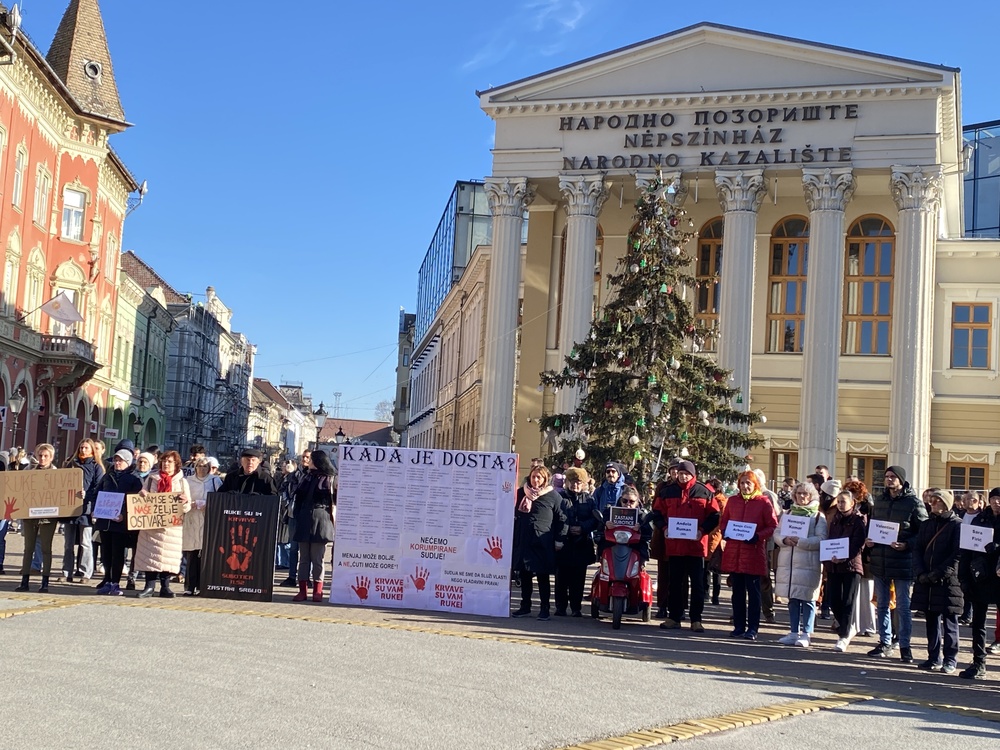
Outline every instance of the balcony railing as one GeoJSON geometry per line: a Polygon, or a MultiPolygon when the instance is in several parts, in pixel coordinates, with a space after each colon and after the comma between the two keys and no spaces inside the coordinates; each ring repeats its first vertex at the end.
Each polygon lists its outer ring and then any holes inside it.
{"type": "Polygon", "coordinates": [[[41,335],[41,351],[45,353],[77,357],[96,363],[96,351],[93,345],[75,336],[49,335],[41,335]]]}

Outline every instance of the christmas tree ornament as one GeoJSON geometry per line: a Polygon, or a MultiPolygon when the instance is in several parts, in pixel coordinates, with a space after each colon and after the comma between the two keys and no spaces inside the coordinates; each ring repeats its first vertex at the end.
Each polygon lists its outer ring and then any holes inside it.
{"type": "Polygon", "coordinates": [[[700,410],[698,413],[698,417],[701,419],[707,419],[709,413],[705,410],[700,410]]]}
{"type": "Polygon", "coordinates": [[[634,460],[637,461],[641,459],[642,455],[640,451],[636,450],[633,455],[634,460]]]}
{"type": "Polygon", "coordinates": [[[641,417],[637,420],[637,423],[636,423],[638,427],[645,427],[645,419],[641,417]]]}
{"type": "Polygon", "coordinates": [[[765,415],[761,415],[760,420],[758,420],[762,423],[766,423],[767,422],[767,418],[765,415]]]}
{"type": "Polygon", "coordinates": [[[680,434],[680,438],[682,442],[686,442],[689,440],[689,436],[688,432],[684,431],[680,434]]]}
{"type": "Polygon", "coordinates": [[[607,410],[613,409],[614,403],[609,399],[604,401],[604,408],[607,410]]]}
{"type": "Polygon", "coordinates": [[[640,439],[637,435],[633,434],[628,440],[629,444],[633,446],[637,445],[639,443],[640,439]]]}
{"type": "Polygon", "coordinates": [[[645,258],[644,258],[640,260],[640,264],[639,264],[641,268],[646,268],[647,266],[647,262],[645,258]]]}
{"type": "Polygon", "coordinates": [[[681,248],[676,246],[672,248],[672,253],[675,257],[680,256],[681,252],[681,248]]]}
{"type": "Polygon", "coordinates": [[[577,449],[574,455],[576,459],[581,461],[586,458],[586,453],[581,449],[577,449]]]}
{"type": "Polygon", "coordinates": [[[679,360],[675,357],[671,357],[669,364],[670,368],[674,370],[679,370],[681,364],[679,360]]]}
{"type": "Polygon", "coordinates": [[[681,457],[686,458],[690,456],[690,452],[686,446],[681,448],[680,455],[681,457]]]}
{"type": "Polygon", "coordinates": [[[665,283],[661,284],[661,285],[659,290],[661,294],[665,294],[668,293],[667,285],[665,283]]]}
{"type": "Polygon", "coordinates": [[[675,216],[671,216],[668,221],[669,225],[672,227],[676,227],[679,223],[679,219],[675,216]]]}
{"type": "Polygon", "coordinates": [[[561,420],[558,418],[557,417],[554,421],[554,426],[557,427],[561,426],[561,420]]]}
{"type": "Polygon", "coordinates": [[[656,384],[657,383],[657,379],[655,375],[656,374],[650,374],[648,377],[647,381],[647,385],[651,386],[656,384]]]}
{"type": "Polygon", "coordinates": [[[737,404],[742,404],[743,402],[743,397],[741,393],[737,394],[736,401],[737,404]]]}
{"type": "Polygon", "coordinates": [[[665,404],[669,402],[669,397],[668,393],[664,392],[663,394],[662,392],[660,399],[663,404],[665,404]]]}
{"type": "Polygon", "coordinates": [[[640,270],[638,265],[633,263],[634,264],[631,264],[629,268],[630,272],[634,274],[639,272],[638,271],[640,270]]]}
{"type": "Polygon", "coordinates": [[[707,427],[710,426],[710,423],[708,419],[706,418],[701,420],[702,425],[707,427]]]}

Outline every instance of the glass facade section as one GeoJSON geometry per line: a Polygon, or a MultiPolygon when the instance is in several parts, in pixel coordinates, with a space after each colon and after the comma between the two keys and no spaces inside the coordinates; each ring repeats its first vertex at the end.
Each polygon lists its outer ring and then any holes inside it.
{"type": "Polygon", "coordinates": [[[416,343],[420,341],[430,326],[441,304],[455,282],[460,279],[476,246],[492,244],[492,219],[483,182],[460,182],[456,184],[419,270],[415,329],[414,334],[416,343]]]}
{"type": "Polygon", "coordinates": [[[968,164],[964,182],[965,237],[1000,238],[1000,120],[986,123],[975,124],[964,127],[965,152],[968,164]]]}

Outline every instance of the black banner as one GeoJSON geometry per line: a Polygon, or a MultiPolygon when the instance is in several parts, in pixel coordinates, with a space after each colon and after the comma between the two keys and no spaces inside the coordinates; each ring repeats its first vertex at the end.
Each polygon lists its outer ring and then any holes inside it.
{"type": "Polygon", "coordinates": [[[208,493],[206,502],[204,534],[202,550],[201,591],[203,597],[272,602],[274,568],[279,502],[278,496],[246,495],[231,493],[208,493]]]}

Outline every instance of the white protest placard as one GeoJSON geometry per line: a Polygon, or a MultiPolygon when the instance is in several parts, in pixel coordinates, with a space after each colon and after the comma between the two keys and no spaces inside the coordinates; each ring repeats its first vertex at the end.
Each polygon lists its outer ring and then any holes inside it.
{"type": "Polygon", "coordinates": [[[99,492],[95,504],[93,515],[95,519],[115,520],[122,513],[121,508],[125,497],[124,493],[99,492]]]}
{"type": "Polygon", "coordinates": [[[757,523],[743,522],[729,520],[724,536],[730,539],[738,541],[747,541],[753,537],[756,532],[757,523]]]}
{"type": "Polygon", "coordinates": [[[960,539],[960,548],[975,551],[984,552],[987,545],[993,542],[994,538],[994,529],[991,527],[972,526],[971,524],[964,524],[961,526],[960,539]]]}
{"type": "Polygon", "coordinates": [[[612,506],[610,508],[609,520],[614,525],[631,527],[638,525],[638,508],[631,508],[612,506]]]}
{"type": "Polygon", "coordinates": [[[671,539],[679,539],[696,540],[699,538],[698,533],[698,524],[697,519],[691,518],[681,518],[669,517],[668,522],[667,537],[671,539]]]}
{"type": "Polygon", "coordinates": [[[780,535],[782,538],[789,537],[797,537],[801,538],[808,537],[810,518],[809,516],[800,516],[789,513],[784,513],[781,515],[780,528],[780,535]]]}
{"type": "Polygon", "coordinates": [[[831,561],[835,556],[839,562],[849,559],[849,537],[821,540],[820,545],[820,561],[831,561]]]}
{"type": "Polygon", "coordinates": [[[341,445],[339,453],[337,528],[329,602],[338,604],[447,611],[508,617],[513,526],[518,480],[517,454],[348,445],[341,445]]]}
{"type": "Polygon", "coordinates": [[[899,524],[895,522],[872,520],[869,526],[869,537],[876,544],[890,545],[896,542],[898,538],[899,524]]]}

